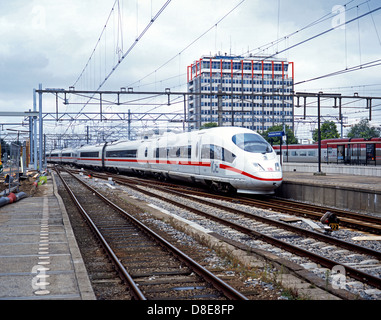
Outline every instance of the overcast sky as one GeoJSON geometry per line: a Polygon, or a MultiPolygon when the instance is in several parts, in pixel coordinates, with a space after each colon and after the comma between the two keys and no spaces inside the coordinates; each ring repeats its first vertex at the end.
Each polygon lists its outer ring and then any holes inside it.
{"type": "MultiPolygon", "coordinates": [[[[366,2],[359,0],[271,0],[267,1],[251,0],[191,0],[173,0],[108,80],[102,89],[118,90],[122,87],[132,86],[136,90],[163,90],[170,86],[174,91],[186,90],[186,67],[204,54],[229,53],[237,55],[252,53],[273,54],[356,17],[379,7],[381,1],[373,0],[366,2]],[[352,10],[335,17],[329,15],[337,4],[352,10]],[[285,39],[278,44],[262,51],[257,50],[279,38],[285,39]],[[304,30],[300,29],[325,16],[326,20],[304,30]],[[185,51],[186,47],[213,26],[213,28],[185,51]],[[238,4],[240,5],[220,22],[215,24],[238,4]],[[284,37],[300,30],[296,35],[284,37]],[[172,58],[171,62],[157,69],[172,58]]],[[[89,59],[116,0],[0,0],[0,111],[24,111],[33,107],[32,90],[42,83],[44,88],[68,88],[75,83],[89,59]]],[[[340,70],[373,61],[381,58],[381,10],[278,55],[295,62],[295,82],[299,82],[340,70]]],[[[162,0],[119,0],[120,13],[116,6],[94,56],[83,76],[76,85],[76,89],[95,89],[110,71],[121,53],[125,53],[145,27],[166,1],[162,0]]],[[[380,66],[372,68],[301,84],[295,87],[296,91],[320,91],[381,96],[380,66]]],[[[55,111],[55,100],[44,96],[44,110],[55,111]]],[[[373,123],[381,125],[381,107],[375,107],[373,123]]],[[[60,111],[78,111],[82,106],[65,106],[60,103],[60,111]]],[[[349,110],[354,122],[367,114],[349,110]]],[[[0,119],[1,123],[22,119],[0,119]]]]}

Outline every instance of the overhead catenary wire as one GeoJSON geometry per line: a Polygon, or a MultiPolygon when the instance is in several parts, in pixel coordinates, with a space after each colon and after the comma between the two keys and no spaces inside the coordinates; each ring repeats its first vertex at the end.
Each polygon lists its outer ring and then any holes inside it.
{"type": "Polygon", "coordinates": [[[242,4],[246,0],[242,0],[236,5],[228,12],[209,28],[196,38],[192,41],[186,46],[178,53],[169,59],[164,63],[156,69],[142,78],[128,85],[129,87],[134,85],[135,84],[140,82],[153,74],[154,74],[172,61],[183,53],[199,40],[215,28],[226,18],[242,4]]]}
{"type": "MultiPolygon", "coordinates": [[[[346,21],[331,28],[288,47],[269,56],[265,58],[267,59],[294,48],[305,43],[341,27],[360,19],[381,9],[381,7],[377,8],[369,11],[350,20],[346,21]]],[[[142,78],[128,85],[129,87],[141,82],[145,79],[158,71],[168,64],[192,45],[204,36],[220,23],[224,19],[239,6],[241,5],[243,1],[239,3],[215,24],[204,32],[181,51],[177,54],[164,63],[159,67],[155,70],[148,74],[142,78]]],[[[258,48],[266,47],[266,49],[270,48],[272,46],[276,45],[280,42],[293,36],[306,29],[316,25],[322,22],[332,18],[332,12],[324,15],[318,19],[299,29],[285,36],[258,48]]],[[[368,0],[350,8],[346,8],[346,12],[368,3],[368,0]]],[[[346,2],[345,7],[354,1],[354,0],[346,2]]],[[[333,73],[327,75],[321,76],[324,77],[332,76],[335,74],[333,73]]],[[[352,68],[348,68],[346,65],[346,69],[356,71],[352,68]]],[[[256,49],[248,51],[248,53],[252,52],[256,49]]],[[[304,81],[305,82],[312,81],[312,79],[304,81]]],[[[304,83],[302,82],[298,82],[297,84],[304,83]]],[[[265,50],[263,48],[261,51],[265,50]]]]}
{"type": "Polygon", "coordinates": [[[126,52],[122,55],[120,59],[110,72],[101,83],[96,91],[98,91],[104,84],[115,71],[121,63],[134,48],[146,33],[152,25],[157,19],[169,4],[172,0],[167,0],[166,2],[151,20],[145,28],[135,40],[133,43],[126,52]]]}
{"type": "Polygon", "coordinates": [[[100,43],[102,38],[105,33],[107,26],[114,12],[116,5],[120,2],[117,0],[114,3],[103,28],[102,29],[101,33],[89,58],[86,63],[80,74],[72,86],[74,87],[79,81],[81,79],[93,58],[98,47],[100,43]]]}
{"type": "Polygon", "coordinates": [[[381,59],[376,60],[358,65],[340,70],[313,78],[301,81],[294,83],[294,86],[313,81],[318,80],[325,78],[343,74],[351,72],[365,69],[373,67],[380,66],[381,64],[381,59]]]}
{"type": "MultiPolygon", "coordinates": [[[[376,24],[374,20],[373,14],[371,14],[371,18],[375,29],[375,31],[381,48],[381,41],[378,30],[376,24]]],[[[367,3],[369,11],[370,11],[369,0],[367,3]]]]}
{"type": "MultiPolygon", "coordinates": [[[[332,12],[330,12],[326,14],[310,23],[299,29],[290,33],[285,36],[279,37],[278,35],[277,39],[261,46],[251,50],[248,50],[247,53],[248,54],[258,55],[268,49],[274,46],[278,46],[279,43],[283,41],[287,40],[293,36],[297,35],[303,31],[315,26],[330,19],[332,19],[332,12]],[[252,52],[257,51],[254,53],[252,52]]],[[[348,9],[345,7],[355,0],[351,0],[344,5],[345,9],[345,13],[357,7],[352,7],[348,9]]],[[[366,0],[366,1],[358,5],[359,6],[360,6],[368,2],[370,0],[366,0]]],[[[277,48],[275,55],[279,53],[277,48]]]]}
{"type": "MultiPolygon", "coordinates": [[[[114,65],[109,73],[101,83],[95,91],[99,91],[102,87],[115,71],[119,66],[122,62],[135,47],[137,44],[143,37],[153,24],[158,18],[170,3],[171,1],[172,0],[167,0],[164,4],[159,10],[156,14],[156,15],[152,17],[150,21],[144,29],[135,40],[132,44],[123,55],[119,58],[118,62],[114,65]]],[[[94,96],[95,92],[84,105],[79,112],[78,111],[76,118],[81,113],[86,106],[91,100],[94,96]]],[[[119,0],[115,1],[115,2],[111,12],[115,9],[114,8],[117,3],[119,4],[119,0]]],[[[101,38],[100,37],[93,52],[93,54],[95,50],[99,43],[101,38]]],[[[65,132],[65,134],[70,127],[70,125],[69,125],[65,132]]],[[[106,27],[106,24],[101,35],[102,36],[103,33],[106,27]]],[[[111,13],[109,15],[108,21],[111,15],[111,13]]],[[[92,56],[91,56],[89,60],[90,60],[92,56]]],[[[83,70],[82,73],[84,72],[83,70]]]]}
{"type": "Polygon", "coordinates": [[[276,55],[287,51],[297,47],[305,43],[324,35],[332,31],[358,20],[381,9],[381,6],[354,18],[350,20],[344,22],[338,25],[328,29],[315,35],[308,38],[288,47],[274,54],[271,55],[266,59],[274,57],[276,55]]]}
{"type": "MultiPolygon", "coordinates": [[[[311,81],[318,79],[332,76],[342,74],[340,73],[350,72],[362,69],[370,68],[371,67],[375,67],[379,65],[378,60],[376,60],[372,62],[377,62],[374,64],[364,64],[360,63],[360,65],[355,67],[347,68],[345,69],[347,70],[341,70],[327,74],[322,76],[307,80],[296,83],[297,84],[299,84],[311,81]],[[360,68],[355,68],[358,67],[360,68]]],[[[170,62],[179,55],[181,55],[181,52],[177,54],[167,62],[158,69],[153,72],[155,72],[163,67],[170,62]]],[[[209,31],[213,29],[215,27],[217,27],[217,23],[216,25],[212,27],[209,31]]],[[[147,76],[142,79],[138,81],[140,81],[144,79],[149,76],[147,76]]],[[[152,8],[151,6],[151,10],[152,12],[152,8]]],[[[204,36],[204,34],[200,36],[204,36]]],[[[375,10],[371,11],[374,12],[375,10]]],[[[198,39],[194,40],[197,41],[198,39]]],[[[189,44],[192,45],[193,43],[189,44]]],[[[361,17],[356,17],[359,18],[361,17]]]]}

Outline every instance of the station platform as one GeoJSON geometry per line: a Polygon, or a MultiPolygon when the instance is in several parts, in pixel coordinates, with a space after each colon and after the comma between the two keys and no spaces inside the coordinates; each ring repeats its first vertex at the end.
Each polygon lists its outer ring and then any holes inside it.
{"type": "MultiPolygon", "coordinates": [[[[329,164],[322,162],[321,165],[321,171],[328,174],[347,175],[355,175],[377,177],[381,177],[381,166],[367,165],[350,165],[330,163],[329,164]]],[[[308,172],[313,173],[318,171],[318,163],[301,163],[283,162],[282,167],[284,172],[308,172]]]]}
{"type": "Polygon", "coordinates": [[[96,300],[92,289],[88,275],[75,239],[67,213],[61,198],[58,194],[54,179],[49,175],[46,185],[38,186],[38,192],[32,197],[28,197],[0,208],[0,300],[96,300]]]}
{"type": "MultiPolygon", "coordinates": [[[[283,182],[281,187],[276,191],[276,195],[285,198],[303,201],[332,207],[364,213],[372,213],[381,215],[381,176],[366,176],[353,174],[333,173],[325,173],[325,175],[318,175],[314,174],[317,170],[313,172],[283,171],[283,182]]],[[[317,166],[315,163],[314,167],[316,170],[317,166]]],[[[322,172],[325,172],[323,167],[322,172]]]]}

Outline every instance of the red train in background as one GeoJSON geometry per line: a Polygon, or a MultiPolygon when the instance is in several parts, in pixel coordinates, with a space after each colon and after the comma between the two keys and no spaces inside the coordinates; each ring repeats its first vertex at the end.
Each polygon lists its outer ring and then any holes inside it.
{"type": "MultiPolygon", "coordinates": [[[[321,141],[321,159],[322,163],[352,164],[353,165],[381,165],[381,138],[373,138],[368,140],[361,138],[346,138],[342,139],[329,139],[321,141]]],[[[312,144],[302,144],[282,145],[282,162],[296,162],[305,163],[318,162],[318,143],[312,144]]],[[[280,152],[280,145],[274,145],[273,148],[279,156],[280,152]]]]}

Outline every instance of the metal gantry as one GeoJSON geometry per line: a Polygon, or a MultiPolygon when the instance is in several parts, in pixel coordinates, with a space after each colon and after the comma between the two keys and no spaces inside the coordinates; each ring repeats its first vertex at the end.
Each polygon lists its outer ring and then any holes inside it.
{"type": "MultiPolygon", "coordinates": [[[[39,84],[39,89],[33,89],[33,111],[19,112],[0,112],[0,116],[23,117],[29,119],[29,134],[31,148],[30,161],[34,169],[43,168],[44,150],[44,121],[53,121],[60,122],[67,121],[71,124],[75,122],[99,122],[118,121],[127,124],[128,139],[131,139],[131,123],[135,121],[178,123],[183,123],[183,132],[187,130],[186,124],[190,122],[187,118],[187,97],[204,94],[200,92],[173,92],[168,88],[163,91],[135,91],[131,88],[122,88],[118,91],[92,91],[76,90],[71,86],[69,90],[52,88],[42,89],[42,84],[39,84]],[[165,102],[148,104],[154,106],[169,105],[183,103],[183,112],[132,112],[130,108],[124,112],[104,112],[104,105],[111,105],[127,107],[145,106],[144,102],[139,102],[148,98],[128,100],[133,94],[147,97],[165,97],[165,102]],[[63,100],[64,105],[79,104],[78,102],[72,103],[69,98],[73,95],[87,98],[92,97],[87,104],[99,106],[99,112],[63,112],[59,110],[59,98],[63,100]],[[43,94],[55,94],[56,105],[55,112],[43,112],[43,94]]],[[[288,95],[293,97],[295,107],[304,107],[304,119],[312,116],[307,114],[307,107],[313,107],[307,103],[307,99],[317,99],[317,111],[318,133],[320,138],[321,106],[321,99],[333,101],[332,107],[338,110],[338,118],[342,123],[343,119],[342,111],[343,107],[342,100],[347,99],[365,100],[370,120],[372,119],[373,100],[381,99],[381,97],[360,96],[356,93],[352,96],[319,92],[315,93],[303,92],[292,92],[288,95]]],[[[231,93],[219,91],[210,93],[219,97],[232,95],[237,96],[270,97],[275,93],[255,93],[237,92],[231,93]]],[[[79,139],[86,139],[89,143],[89,131],[81,135],[79,139]]],[[[218,110],[219,120],[225,110],[219,106],[218,110]]],[[[295,113],[293,109],[294,118],[295,113]]]]}
{"type": "Polygon", "coordinates": [[[318,133],[318,170],[317,174],[324,174],[321,170],[321,107],[321,99],[324,98],[329,100],[333,99],[334,103],[332,107],[339,110],[339,121],[343,122],[342,107],[342,99],[351,99],[366,100],[366,107],[369,111],[369,121],[373,120],[372,119],[372,100],[380,100],[381,97],[360,96],[356,93],[352,96],[344,96],[338,93],[326,93],[320,92],[316,93],[302,92],[298,92],[293,95],[297,100],[296,106],[300,108],[300,99],[303,98],[304,116],[305,120],[307,113],[307,99],[312,98],[317,99],[317,111],[318,133]]]}

